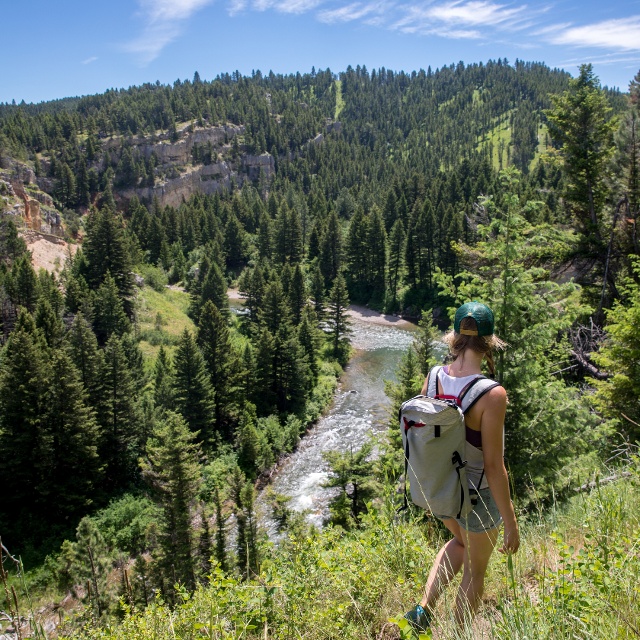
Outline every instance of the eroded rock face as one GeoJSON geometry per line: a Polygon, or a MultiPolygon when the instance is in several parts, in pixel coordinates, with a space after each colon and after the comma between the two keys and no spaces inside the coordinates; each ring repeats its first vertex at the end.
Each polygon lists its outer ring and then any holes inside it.
{"type": "MultiPolygon", "coordinates": [[[[167,180],[163,183],[157,184],[153,187],[128,189],[121,192],[122,198],[129,199],[135,195],[140,199],[151,201],[156,195],[161,204],[177,207],[194,193],[214,194],[221,189],[230,187],[232,177],[237,177],[236,173],[232,171],[226,162],[221,162],[215,164],[199,166],[188,172],[176,178],[167,180]]],[[[241,178],[237,179],[242,182],[241,178]]]]}
{"type": "MultiPolygon", "coordinates": [[[[175,142],[170,142],[168,134],[164,134],[151,138],[134,139],[131,144],[135,147],[146,157],[150,157],[154,152],[160,165],[183,164],[190,164],[192,157],[192,151],[195,144],[204,145],[211,143],[213,147],[219,147],[231,141],[235,136],[244,134],[245,129],[244,125],[236,125],[228,124],[223,126],[195,128],[192,132],[186,129],[181,132],[181,139],[175,142]]],[[[106,143],[106,147],[117,148],[121,146],[122,140],[116,139],[106,143]]]]}

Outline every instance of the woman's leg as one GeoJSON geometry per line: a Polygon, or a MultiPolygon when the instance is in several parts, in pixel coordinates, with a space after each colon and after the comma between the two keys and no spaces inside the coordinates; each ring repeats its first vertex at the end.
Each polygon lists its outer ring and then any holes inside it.
{"type": "Polygon", "coordinates": [[[485,576],[489,560],[498,538],[499,526],[488,531],[476,533],[460,529],[464,542],[464,571],[456,602],[456,622],[462,626],[466,617],[471,617],[476,611],[483,593],[485,576]]]}
{"type": "Polygon", "coordinates": [[[455,519],[449,518],[441,520],[451,533],[455,536],[443,546],[438,553],[426,584],[423,598],[420,604],[426,609],[430,609],[435,603],[437,599],[442,592],[460,570],[463,564],[465,554],[464,533],[455,519]]]}

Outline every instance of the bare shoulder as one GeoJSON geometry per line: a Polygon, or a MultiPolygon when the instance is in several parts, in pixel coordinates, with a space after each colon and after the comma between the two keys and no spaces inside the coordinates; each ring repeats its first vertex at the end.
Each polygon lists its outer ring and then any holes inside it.
{"type": "Polygon", "coordinates": [[[483,432],[487,428],[493,429],[494,428],[501,430],[505,418],[507,403],[507,393],[503,386],[496,386],[488,391],[478,402],[479,408],[481,412],[481,423],[483,432]]]}
{"type": "Polygon", "coordinates": [[[507,393],[505,389],[502,385],[498,385],[489,390],[485,395],[486,398],[492,402],[498,402],[506,404],[507,400],[507,393]]]}

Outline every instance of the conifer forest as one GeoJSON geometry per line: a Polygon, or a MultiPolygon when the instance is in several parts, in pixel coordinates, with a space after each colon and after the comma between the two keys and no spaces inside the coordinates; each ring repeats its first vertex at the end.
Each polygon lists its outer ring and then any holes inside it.
{"type": "MultiPolygon", "coordinates": [[[[0,105],[0,638],[349,638],[411,638],[401,615],[420,589],[445,530],[417,508],[398,519],[404,459],[396,416],[401,402],[417,394],[430,367],[441,359],[434,346],[461,303],[480,299],[495,310],[496,332],[509,346],[496,359],[497,378],[508,392],[504,455],[525,543],[518,557],[494,559],[479,622],[465,631],[469,638],[636,638],[640,636],[640,342],[636,334],[640,323],[640,71],[624,92],[603,87],[588,63],[574,76],[541,63],[500,60],[408,72],[352,67],[286,75],[236,73],[138,86],[35,104],[0,105]],[[323,452],[334,494],[324,527],[312,526],[269,481],[330,406],[352,353],[350,304],[416,322],[416,338],[385,387],[391,404],[385,429],[356,450],[323,452]],[[38,268],[29,249],[38,238],[65,249],[54,268],[38,268]],[[278,532],[267,536],[256,509],[262,495],[278,532]]],[[[444,610],[438,638],[455,637],[444,610]]]]}

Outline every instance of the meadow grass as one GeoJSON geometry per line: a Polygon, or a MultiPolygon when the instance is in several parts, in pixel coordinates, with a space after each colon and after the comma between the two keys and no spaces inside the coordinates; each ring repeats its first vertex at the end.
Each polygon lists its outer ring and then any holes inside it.
{"type": "Polygon", "coordinates": [[[165,288],[161,292],[145,286],[138,295],[137,318],[141,349],[145,358],[145,364],[152,369],[161,344],[172,354],[174,347],[183,331],[187,329],[193,333],[196,327],[187,314],[190,299],[188,294],[180,290],[165,288]]]}
{"type": "MultiPolygon", "coordinates": [[[[391,492],[374,503],[361,528],[348,532],[333,527],[287,538],[277,549],[269,546],[258,577],[245,583],[214,569],[207,584],[201,585],[193,595],[183,594],[181,604],[171,609],[158,600],[145,611],[127,613],[121,624],[104,628],[86,627],[82,632],[67,636],[105,639],[186,638],[384,639],[413,637],[402,621],[402,614],[420,599],[421,591],[438,548],[447,537],[439,523],[416,510],[407,518],[398,518],[394,509],[399,497],[391,492]]],[[[453,584],[438,602],[432,631],[423,637],[515,639],[636,638],[640,636],[640,467],[636,460],[630,478],[575,496],[564,505],[556,505],[522,519],[522,548],[515,556],[492,555],[482,604],[476,619],[464,629],[456,629],[452,620],[456,590],[453,584]]]]}

